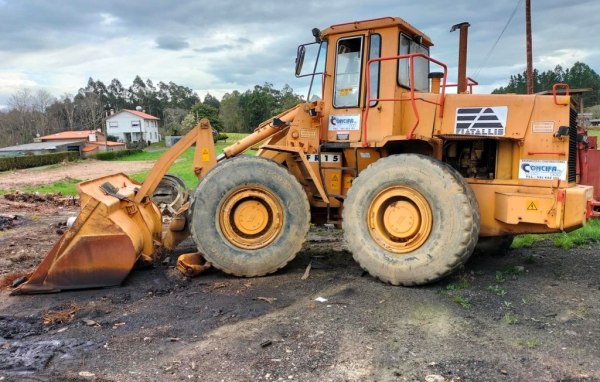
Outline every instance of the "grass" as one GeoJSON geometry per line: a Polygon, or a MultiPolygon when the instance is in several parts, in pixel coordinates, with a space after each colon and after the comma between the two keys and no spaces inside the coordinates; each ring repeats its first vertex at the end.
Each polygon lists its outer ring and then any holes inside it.
{"type": "Polygon", "coordinates": [[[460,290],[467,289],[471,287],[471,285],[469,281],[466,277],[461,277],[460,279],[454,282],[452,282],[446,285],[446,290],[451,291],[455,291],[460,290]]]}
{"type": "MultiPolygon", "coordinates": [[[[51,184],[34,186],[30,186],[17,190],[26,193],[32,193],[37,192],[42,194],[49,193],[60,193],[64,195],[77,195],[76,185],[82,181],[78,179],[69,179],[67,180],[55,182],[51,184]]],[[[0,195],[11,193],[17,191],[14,189],[0,189],[0,195]]]]}
{"type": "Polygon", "coordinates": [[[545,239],[543,235],[526,234],[524,235],[519,235],[514,238],[511,248],[517,249],[522,248],[529,248],[533,246],[537,243],[545,239]]]}
{"type": "Polygon", "coordinates": [[[503,316],[503,321],[509,325],[513,325],[517,323],[518,321],[518,320],[517,316],[509,313],[508,313],[503,316]]]}
{"type": "Polygon", "coordinates": [[[600,219],[596,218],[597,219],[590,219],[584,227],[569,233],[561,233],[552,235],[552,241],[555,246],[567,250],[573,248],[573,247],[587,244],[591,242],[596,242],[600,241],[600,219]]]}
{"type": "Polygon", "coordinates": [[[600,218],[596,218],[594,219],[589,219],[584,227],[567,233],[560,233],[545,235],[528,234],[524,235],[517,235],[514,239],[511,247],[516,249],[521,248],[529,248],[542,241],[550,240],[554,246],[568,250],[574,247],[588,244],[594,242],[600,242],[600,218]]]}
{"type": "MultiPolygon", "coordinates": [[[[193,190],[199,181],[193,172],[192,167],[195,150],[195,148],[190,148],[183,153],[168,170],[167,173],[175,175],[183,179],[189,188],[193,190]]],[[[119,160],[125,160],[129,161],[138,160],[156,160],[164,153],[164,149],[160,151],[144,152],[131,155],[124,158],[119,158],[119,160]]],[[[148,170],[140,173],[128,174],[135,180],[141,182],[145,179],[149,172],[148,170]]],[[[219,155],[228,144],[218,142],[215,146],[216,155],[219,155]]]]}
{"type": "Polygon", "coordinates": [[[594,130],[588,129],[588,132],[587,130],[588,135],[593,136],[600,137],[600,130],[594,130]]]}
{"type": "Polygon", "coordinates": [[[469,299],[464,297],[460,295],[449,295],[448,298],[453,302],[457,304],[466,309],[471,309],[472,305],[469,299]]]}
{"type": "Polygon", "coordinates": [[[517,341],[517,344],[520,346],[526,347],[529,349],[534,349],[538,347],[539,345],[539,340],[535,338],[532,338],[528,339],[521,339],[517,341]]]}
{"type": "Polygon", "coordinates": [[[494,284],[496,285],[489,285],[487,289],[491,292],[501,297],[507,294],[506,290],[502,287],[500,285],[494,284]]]}

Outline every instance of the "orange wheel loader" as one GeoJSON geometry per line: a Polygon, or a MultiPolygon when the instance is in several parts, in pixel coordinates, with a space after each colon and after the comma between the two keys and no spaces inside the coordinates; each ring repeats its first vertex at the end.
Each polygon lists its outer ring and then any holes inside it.
{"type": "MultiPolygon", "coordinates": [[[[472,94],[476,82],[466,75],[466,44],[460,46],[458,84],[449,84],[446,65],[430,57],[431,38],[400,18],[389,17],[334,25],[324,30],[313,29],[314,42],[298,46],[295,76],[311,79],[307,101],[261,124],[252,134],[215,155],[211,126],[205,119],[160,158],[141,186],[121,173],[79,184],[81,211],[75,222],[16,293],[35,293],[119,285],[139,259],[151,260],[162,246],[171,249],[191,235],[200,254],[180,258],[180,268],[191,275],[207,266],[202,259],[226,273],[244,277],[264,276],[284,267],[301,249],[311,224],[331,223],[343,228],[345,241],[355,260],[373,276],[393,285],[419,285],[442,279],[466,262],[479,242],[506,249],[515,234],[570,231],[583,226],[597,207],[592,186],[579,184],[578,141],[575,106],[565,86],[558,84],[550,95],[494,95],[472,94]],[[163,233],[160,213],[150,196],[174,160],[195,142],[194,172],[200,180],[190,198],[163,233]],[[256,156],[239,155],[259,144],[256,156]]],[[[468,23],[455,25],[465,42],[468,23]]]]}

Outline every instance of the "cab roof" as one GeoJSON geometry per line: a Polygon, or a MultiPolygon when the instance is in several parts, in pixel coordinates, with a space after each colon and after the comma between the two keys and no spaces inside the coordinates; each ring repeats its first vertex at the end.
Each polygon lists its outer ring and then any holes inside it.
{"type": "Polygon", "coordinates": [[[422,32],[404,20],[398,17],[384,17],[382,18],[378,18],[333,25],[320,32],[321,38],[325,38],[330,35],[340,34],[349,32],[384,28],[397,26],[401,30],[412,36],[421,36],[423,40],[423,44],[427,46],[434,46],[430,38],[422,32]]]}

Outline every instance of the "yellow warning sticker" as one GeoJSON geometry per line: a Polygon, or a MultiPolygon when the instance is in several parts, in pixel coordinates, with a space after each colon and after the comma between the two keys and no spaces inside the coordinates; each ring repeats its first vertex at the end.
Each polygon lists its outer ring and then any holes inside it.
{"type": "Polygon", "coordinates": [[[336,190],[340,188],[340,180],[338,175],[334,174],[331,178],[331,180],[330,185],[333,190],[336,190]]]}
{"type": "Polygon", "coordinates": [[[209,149],[207,148],[202,148],[201,153],[201,161],[206,162],[208,162],[210,159],[209,149]]]}
{"type": "Polygon", "coordinates": [[[350,189],[352,182],[354,178],[351,176],[344,176],[343,179],[343,186],[345,190],[350,189]]]}
{"type": "Polygon", "coordinates": [[[538,209],[536,204],[535,201],[531,200],[526,202],[528,212],[529,211],[537,211],[538,209]]]}
{"type": "Polygon", "coordinates": [[[347,96],[352,92],[352,88],[343,88],[339,90],[340,94],[340,96],[347,96]]]}

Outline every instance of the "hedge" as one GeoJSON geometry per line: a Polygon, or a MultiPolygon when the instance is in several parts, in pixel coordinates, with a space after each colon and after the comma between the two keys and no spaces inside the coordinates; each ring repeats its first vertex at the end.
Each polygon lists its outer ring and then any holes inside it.
{"type": "Polygon", "coordinates": [[[129,149],[125,150],[113,151],[103,152],[99,153],[89,157],[91,158],[108,161],[106,160],[111,160],[122,157],[127,156],[134,154],[143,152],[143,150],[139,149],[129,149]]]}
{"type": "Polygon", "coordinates": [[[60,152],[56,153],[53,153],[37,155],[31,155],[7,157],[0,157],[0,171],[5,171],[15,169],[21,169],[41,166],[59,163],[65,161],[74,161],[79,159],[79,152],[60,152]]]}

